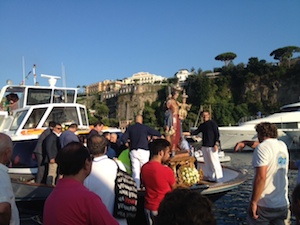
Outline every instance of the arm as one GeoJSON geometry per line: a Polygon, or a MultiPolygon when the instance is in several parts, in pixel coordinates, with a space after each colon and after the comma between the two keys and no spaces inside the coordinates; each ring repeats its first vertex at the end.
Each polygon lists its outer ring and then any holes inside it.
{"type": "Polygon", "coordinates": [[[247,146],[248,146],[254,149],[255,148],[259,145],[259,142],[257,141],[251,141],[245,140],[237,143],[236,144],[234,148],[234,152],[240,151],[242,150],[247,146]]]}
{"type": "Polygon", "coordinates": [[[11,215],[11,207],[10,203],[6,202],[2,202],[1,204],[0,202],[0,225],[6,225],[10,223],[11,215]]]}
{"type": "Polygon", "coordinates": [[[260,167],[256,167],[256,171],[253,185],[253,189],[251,199],[251,207],[249,212],[251,217],[252,217],[255,219],[259,218],[258,217],[257,212],[257,204],[260,198],[265,186],[267,170],[268,166],[262,166],[260,167]]]}

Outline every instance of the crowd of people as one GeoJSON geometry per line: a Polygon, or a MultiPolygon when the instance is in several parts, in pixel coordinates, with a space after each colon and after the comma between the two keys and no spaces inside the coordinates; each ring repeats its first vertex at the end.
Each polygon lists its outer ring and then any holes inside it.
{"type": "MultiPolygon", "coordinates": [[[[115,133],[102,132],[104,125],[100,122],[95,123],[93,128],[87,136],[87,146],[80,142],[75,133],[78,128],[77,124],[71,124],[63,133],[61,124],[53,121],[49,122],[49,127],[42,133],[34,150],[38,164],[37,182],[56,186],[44,204],[44,224],[115,224],[128,225],[126,218],[113,218],[115,192],[115,183],[117,168],[126,171],[125,165],[117,158],[127,148],[132,168],[132,175],[139,189],[145,189],[144,209],[147,224],[152,225],[174,224],[187,225],[216,224],[211,202],[199,193],[191,190],[177,187],[176,176],[167,163],[171,156],[174,149],[174,142],[170,141],[159,132],[143,123],[143,117],[138,115],[133,125],[129,126],[121,138],[115,133]]],[[[291,207],[288,197],[288,180],[287,173],[289,168],[297,168],[298,162],[290,162],[286,145],[281,141],[277,140],[277,129],[275,125],[270,123],[261,123],[256,126],[258,141],[244,141],[236,144],[235,151],[239,151],[247,145],[255,148],[252,163],[255,173],[247,216],[248,224],[288,224],[290,217],[289,211],[291,208],[293,214],[296,218],[296,224],[300,224],[300,184],[295,188],[292,196],[291,207]]],[[[12,141],[7,135],[0,133],[0,224],[19,224],[19,216],[6,166],[10,159],[12,152],[12,141]]],[[[206,179],[215,182],[219,182],[223,175],[217,154],[219,146],[219,134],[217,124],[211,119],[208,111],[202,112],[203,122],[192,134],[202,133],[203,141],[202,149],[207,168],[203,168],[206,179]]],[[[176,138],[176,148],[180,145],[176,138]]]]}

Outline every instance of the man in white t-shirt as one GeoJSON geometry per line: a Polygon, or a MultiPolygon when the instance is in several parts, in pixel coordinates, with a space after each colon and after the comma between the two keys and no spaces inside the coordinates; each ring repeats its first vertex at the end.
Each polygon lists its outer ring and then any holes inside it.
{"type": "MultiPolygon", "coordinates": [[[[90,137],[87,142],[87,146],[89,150],[94,157],[93,161],[92,168],[90,175],[85,179],[84,184],[89,190],[97,194],[102,200],[102,201],[106,206],[109,212],[113,215],[114,204],[115,196],[115,182],[117,170],[117,166],[116,162],[117,162],[121,170],[126,171],[124,165],[118,160],[113,160],[109,158],[106,154],[107,146],[108,142],[106,138],[102,136],[98,135],[93,135],[95,136],[90,137]]],[[[120,225],[127,225],[126,219],[116,219],[120,225]]]]}
{"type": "MultiPolygon", "coordinates": [[[[259,143],[256,147],[253,154],[252,165],[255,170],[252,192],[249,207],[247,220],[249,224],[265,224],[284,225],[287,218],[289,210],[288,189],[288,179],[287,175],[289,163],[289,154],[285,143],[277,139],[278,134],[276,125],[268,122],[262,122],[264,123],[257,124],[255,128],[258,136],[259,143]]],[[[249,146],[254,143],[249,144],[245,143],[249,146]]]]}
{"type": "Polygon", "coordinates": [[[15,198],[12,187],[10,178],[8,174],[8,169],[5,165],[9,162],[12,154],[12,150],[13,146],[12,142],[9,136],[5,135],[7,134],[0,133],[0,224],[20,225],[19,214],[15,201],[15,198]]]}

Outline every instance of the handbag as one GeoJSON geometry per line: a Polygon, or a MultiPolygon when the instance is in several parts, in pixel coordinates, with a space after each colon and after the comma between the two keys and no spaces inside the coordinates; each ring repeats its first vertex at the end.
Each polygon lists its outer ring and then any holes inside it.
{"type": "Polygon", "coordinates": [[[115,182],[115,198],[113,216],[116,218],[135,218],[135,217],[137,213],[137,209],[138,195],[136,182],[134,180],[127,172],[121,170],[119,167],[118,163],[116,161],[117,167],[117,172],[115,182]]]}

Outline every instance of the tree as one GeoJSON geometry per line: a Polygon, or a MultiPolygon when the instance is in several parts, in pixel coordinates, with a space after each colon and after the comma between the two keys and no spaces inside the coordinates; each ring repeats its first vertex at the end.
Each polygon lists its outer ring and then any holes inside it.
{"type": "Polygon", "coordinates": [[[216,59],[214,60],[224,61],[225,65],[226,66],[236,58],[238,56],[235,53],[231,52],[228,52],[220,54],[214,58],[216,59]]]}
{"type": "Polygon", "coordinates": [[[279,48],[275,50],[270,53],[270,56],[274,56],[274,59],[277,60],[279,60],[281,64],[282,63],[288,62],[289,69],[290,67],[290,61],[293,56],[294,53],[299,52],[300,52],[300,48],[296,46],[287,46],[285,47],[279,48]]]}

